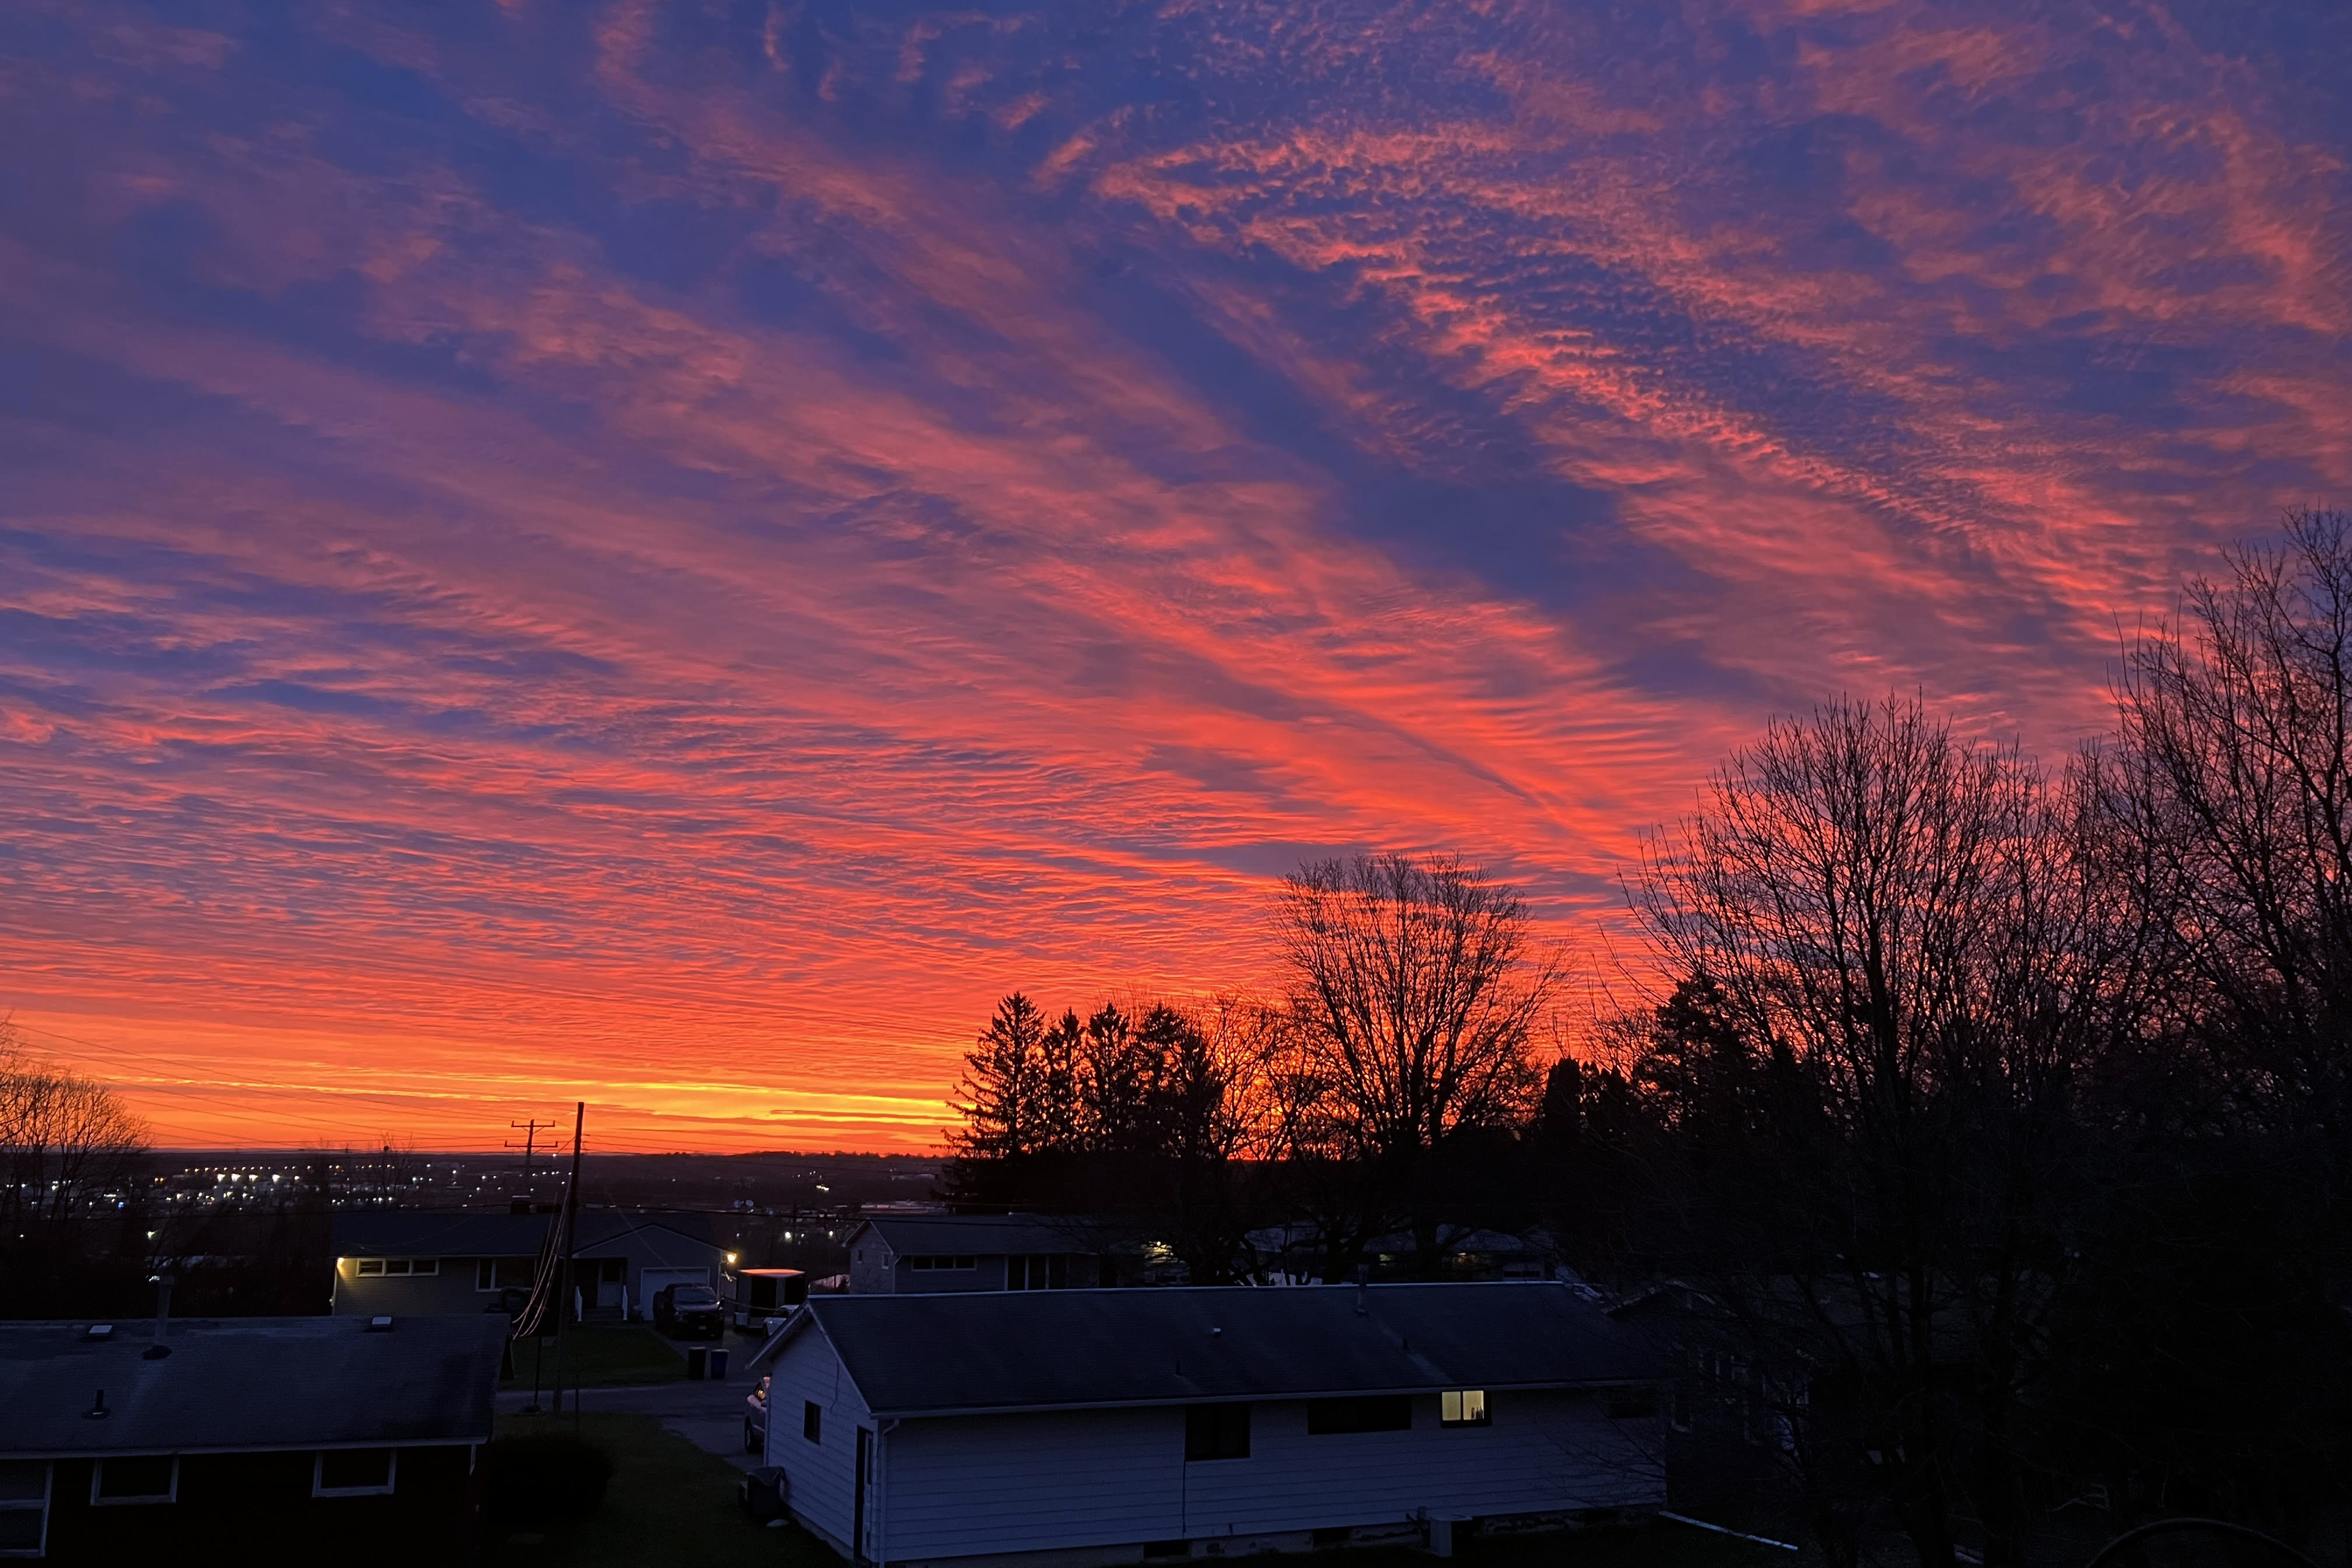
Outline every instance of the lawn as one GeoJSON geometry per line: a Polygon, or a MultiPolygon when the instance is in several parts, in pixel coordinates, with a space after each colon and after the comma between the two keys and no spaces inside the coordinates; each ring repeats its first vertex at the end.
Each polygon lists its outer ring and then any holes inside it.
{"type": "MultiPolygon", "coordinates": [[[[682,1379],[687,1367],[682,1352],[647,1327],[625,1324],[593,1324],[568,1327],[563,1337],[562,1373],[565,1387],[593,1387],[664,1383],[682,1379]]],[[[516,1341],[514,1352],[515,1378],[505,1386],[528,1388],[533,1385],[535,1371],[540,1387],[551,1387],[557,1364],[556,1342],[551,1339],[516,1341]]]]}
{"type": "MultiPolygon", "coordinates": [[[[782,1565],[785,1568],[845,1568],[838,1557],[796,1527],[772,1529],[754,1523],[737,1500],[740,1471],[644,1415],[587,1414],[578,1421],[581,1435],[605,1449],[614,1461],[614,1476],[602,1508],[587,1520],[561,1525],[487,1526],[482,1563],[488,1568],[729,1568],[736,1564],[782,1565]]],[[[521,1435],[541,1426],[569,1431],[571,1418],[509,1416],[500,1417],[501,1435],[521,1435]]]]}
{"type": "MultiPolygon", "coordinates": [[[[564,1525],[488,1527],[481,1563],[489,1568],[732,1568],[739,1564],[787,1568],[845,1568],[842,1560],[795,1525],[773,1530],[752,1522],[737,1500],[738,1469],[661,1427],[651,1416],[591,1414],[581,1417],[579,1430],[614,1459],[614,1475],[604,1506],[588,1520],[564,1525]]],[[[1455,1553],[1464,1568],[1749,1568],[1796,1563],[1792,1556],[1668,1523],[1465,1541],[1455,1553]]],[[[1315,1563],[1319,1568],[1430,1568],[1432,1557],[1405,1548],[1383,1547],[1337,1551],[1280,1561],[1315,1563]]],[[[501,1433],[518,1436],[541,1425],[569,1430],[569,1418],[501,1418],[501,1433]]]]}

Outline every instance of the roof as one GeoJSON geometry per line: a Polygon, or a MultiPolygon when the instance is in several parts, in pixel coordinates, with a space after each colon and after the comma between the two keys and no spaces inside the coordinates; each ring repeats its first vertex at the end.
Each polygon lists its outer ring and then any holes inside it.
{"type": "Polygon", "coordinates": [[[1108,1221],[1080,1215],[929,1214],[870,1215],[852,1236],[873,1232],[897,1256],[948,1254],[982,1256],[1057,1253],[1097,1253],[1112,1248],[1125,1235],[1108,1221]]]}
{"type": "Polygon", "coordinates": [[[368,1318],[333,1316],[172,1321],[165,1341],[169,1356],[148,1359],[156,1343],[152,1321],[120,1323],[107,1341],[91,1341],[87,1323],[0,1321],[0,1455],[32,1458],[481,1442],[490,1436],[492,1405],[508,1325],[502,1314],[393,1318],[389,1330],[371,1330],[368,1318]],[[101,1419],[88,1416],[101,1389],[109,1414],[101,1419]]]}
{"type": "MultiPolygon", "coordinates": [[[[555,1215],[453,1210],[394,1210],[378,1213],[347,1212],[334,1215],[333,1240],[336,1256],[535,1257],[555,1215]]],[[[581,1256],[631,1256],[649,1252],[658,1260],[686,1256],[695,1249],[716,1250],[708,1215],[583,1209],[578,1215],[574,1247],[581,1256]]]]}
{"type": "Polygon", "coordinates": [[[818,1332],[833,1346],[869,1407],[881,1416],[1415,1392],[1456,1388],[1554,1387],[1647,1381],[1661,1371],[1651,1355],[1594,1304],[1562,1284],[1516,1282],[1368,1285],[1359,1314],[1357,1286],[1178,1288],[817,1297],[751,1359],[762,1363],[802,1335],[818,1332]]]}

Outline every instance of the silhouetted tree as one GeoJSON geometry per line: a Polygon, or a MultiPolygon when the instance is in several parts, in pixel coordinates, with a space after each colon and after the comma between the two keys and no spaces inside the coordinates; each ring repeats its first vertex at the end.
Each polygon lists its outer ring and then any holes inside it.
{"type": "MultiPolygon", "coordinates": [[[[1311,863],[1286,879],[1277,901],[1276,928],[1289,978],[1288,1008],[1299,1057],[1294,1082],[1312,1097],[1295,1110],[1296,1151],[1370,1174],[1372,1193],[1402,1206],[1410,1221],[1423,1272],[1434,1269],[1442,1214],[1429,1184],[1449,1173],[1436,1153],[1465,1134],[1517,1128],[1534,1107],[1543,1079],[1529,1041],[1558,990],[1559,961],[1532,944],[1527,907],[1517,894],[1456,858],[1383,856],[1311,863]]],[[[1379,1218],[1360,1212],[1354,1227],[1360,1236],[1379,1218]]]]}

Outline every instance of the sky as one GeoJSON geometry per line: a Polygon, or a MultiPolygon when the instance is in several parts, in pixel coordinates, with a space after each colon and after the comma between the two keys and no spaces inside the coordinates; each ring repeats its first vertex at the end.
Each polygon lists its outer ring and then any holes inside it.
{"type": "Polygon", "coordinates": [[[1303,858],[1379,848],[1460,852],[1514,881],[1592,975],[1639,959],[1609,935],[1625,862],[1766,720],[1838,694],[1920,693],[1967,728],[2056,756],[2100,729],[2117,641],[2291,505],[2352,503],[2352,9],[2333,5],[1255,0],[351,5],[15,0],[0,19],[0,993],[28,1046],[115,1083],[165,1144],[492,1146],[582,1099],[599,1150],[935,1147],[961,1051],[1005,991],[1061,1005],[1269,985],[1268,889],[1303,858]]]}

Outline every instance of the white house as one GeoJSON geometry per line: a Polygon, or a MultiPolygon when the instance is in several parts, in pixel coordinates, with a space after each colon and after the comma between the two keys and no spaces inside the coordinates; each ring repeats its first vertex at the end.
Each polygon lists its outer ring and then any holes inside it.
{"type": "Polygon", "coordinates": [[[1664,1503],[1662,1434],[1648,1354],[1591,1303],[1562,1284],[1514,1282],[818,1297],[752,1359],[771,1373],[766,1462],[785,1470],[793,1518],[856,1562],[981,1567],[989,1560],[1052,1552],[1056,1568],[1417,1537],[1431,1520],[1519,1527],[1664,1503]]]}

